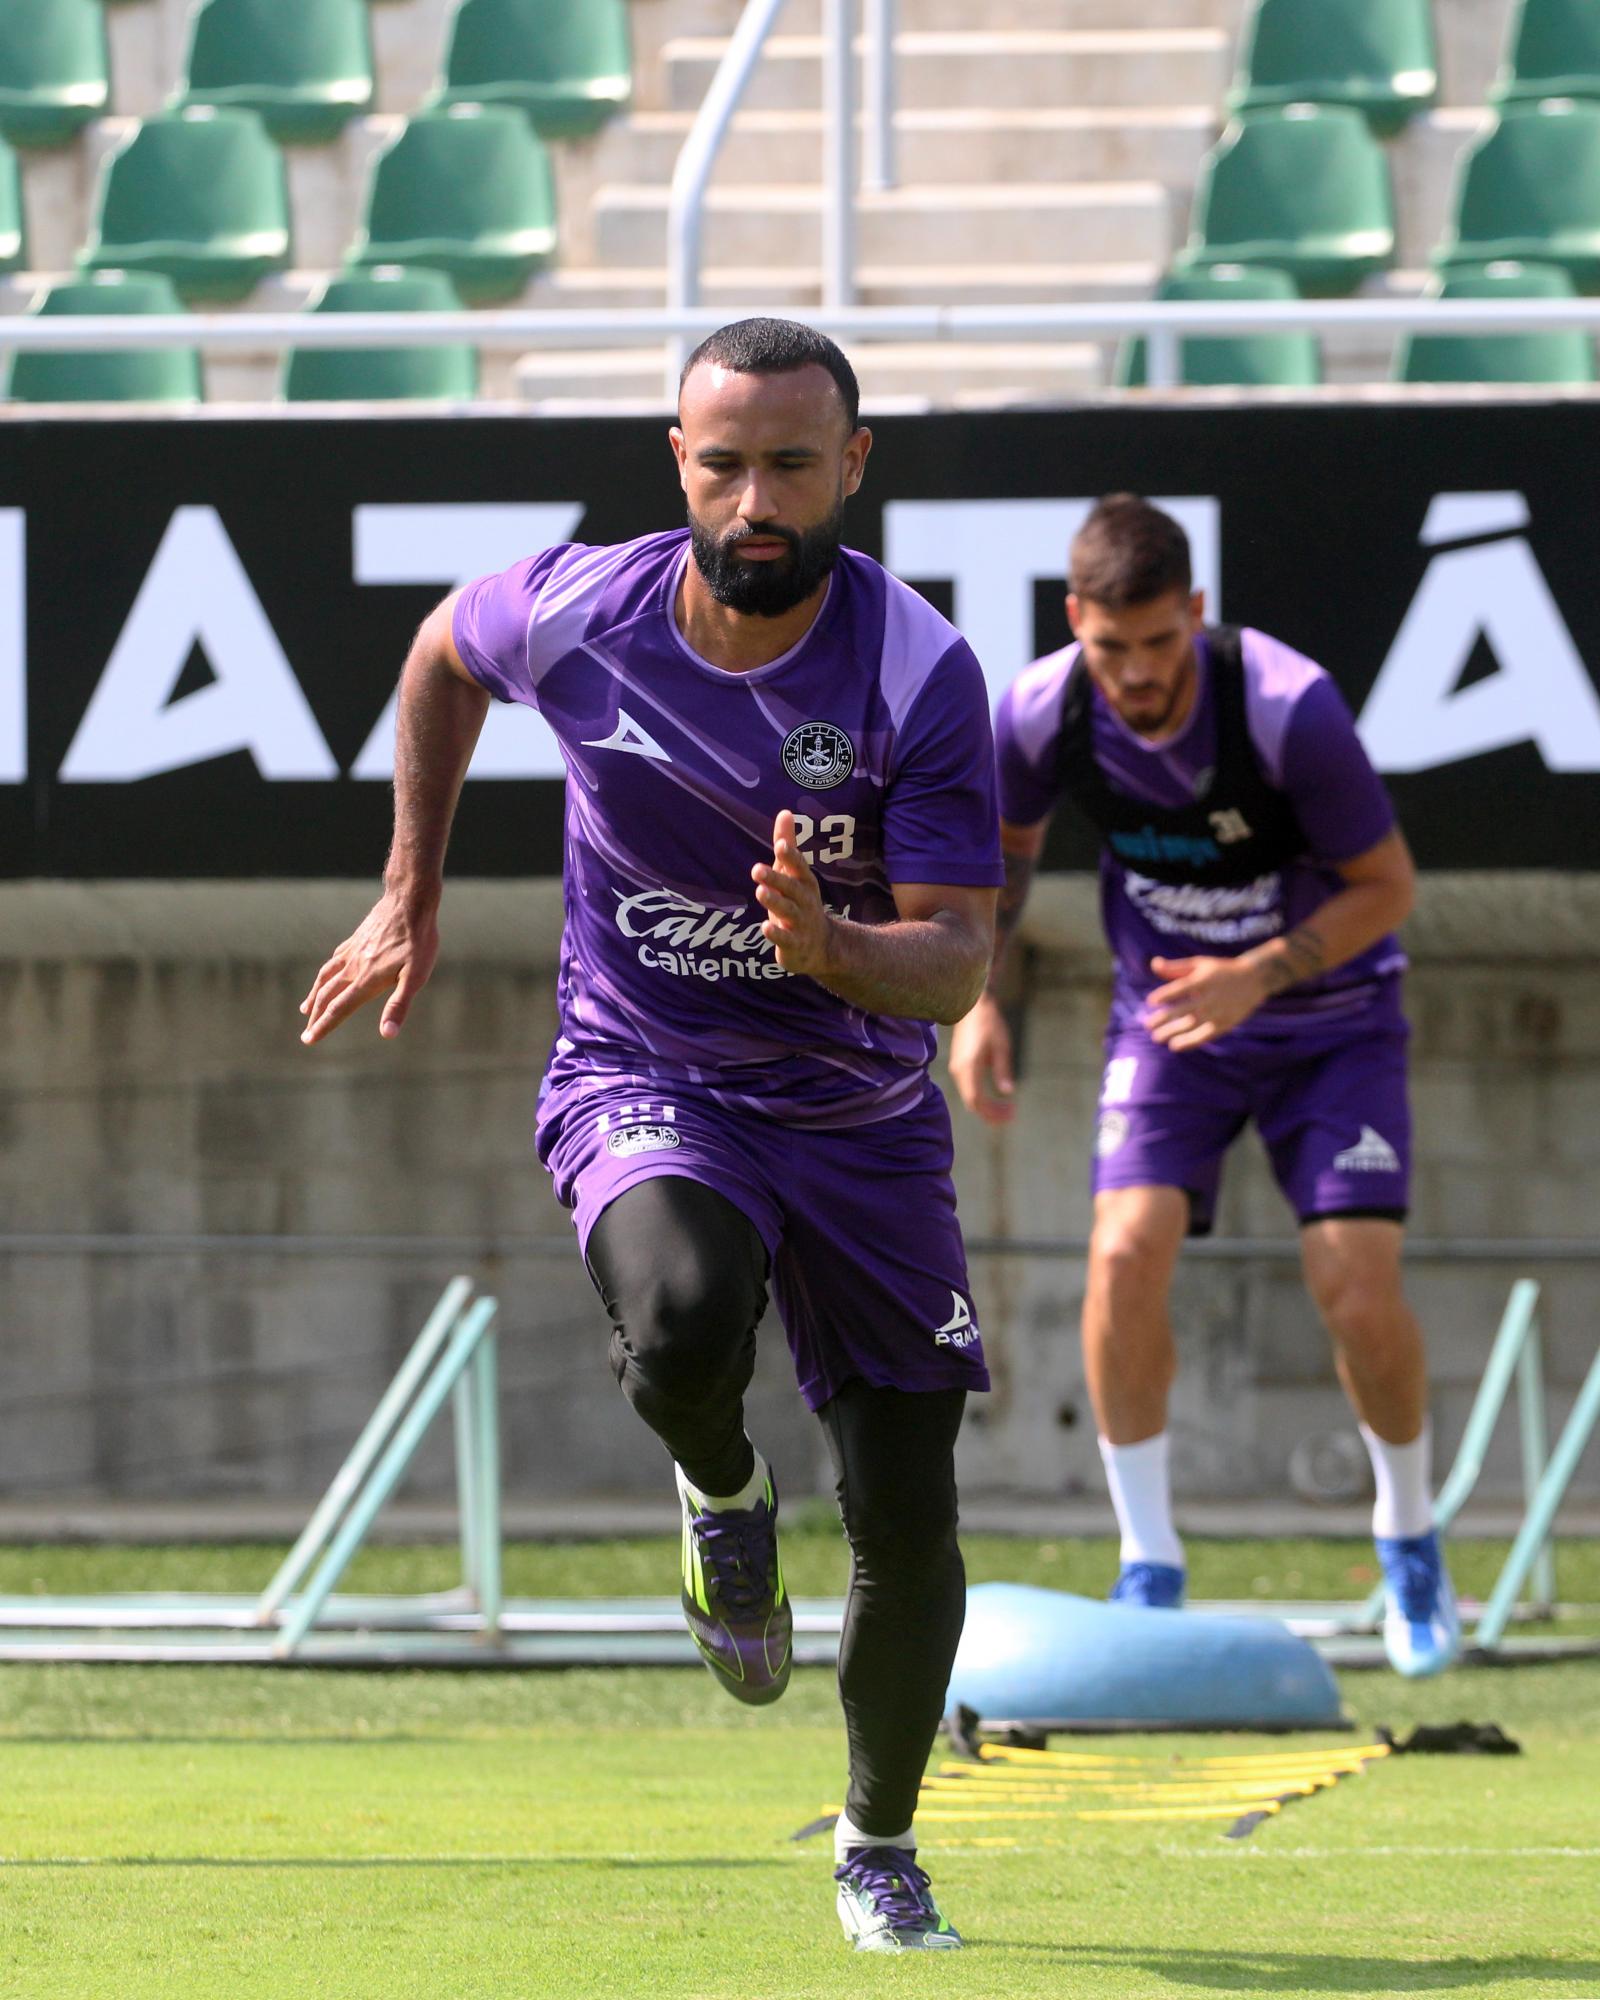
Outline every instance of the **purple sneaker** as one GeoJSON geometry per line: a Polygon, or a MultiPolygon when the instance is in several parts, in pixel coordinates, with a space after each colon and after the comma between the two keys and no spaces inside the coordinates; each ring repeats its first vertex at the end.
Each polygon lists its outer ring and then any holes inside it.
{"type": "Polygon", "coordinates": [[[853,1848],[834,1873],[838,1885],[837,1908],[843,1929],[857,1950],[880,1952],[956,1949],[963,1941],[940,1911],[932,1895],[929,1876],[916,1863],[914,1852],[887,1846],[853,1848]]]}
{"type": "Polygon", "coordinates": [[[1148,1608],[1182,1609],[1186,1587],[1186,1572],[1183,1567],[1140,1561],[1124,1563],[1109,1597],[1110,1602],[1148,1608]]]}
{"type": "Polygon", "coordinates": [[[693,1498],[680,1467],[675,1470],[683,1517],[681,1605],[689,1632],[715,1679],[739,1700],[756,1706],[777,1700],[787,1686],[792,1664],[792,1615],[783,1579],[776,1534],[777,1496],[769,1471],[761,1497],[750,1509],[707,1510],[693,1498]]]}

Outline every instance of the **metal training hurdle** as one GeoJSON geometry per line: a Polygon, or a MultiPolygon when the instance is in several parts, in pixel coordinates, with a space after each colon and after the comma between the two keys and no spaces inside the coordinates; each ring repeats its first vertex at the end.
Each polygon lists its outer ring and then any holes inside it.
{"type": "MultiPolygon", "coordinates": [[[[698,1660],[675,1598],[508,1600],[503,1595],[496,1302],[459,1276],[451,1281],[291,1551],[258,1596],[144,1592],[80,1598],[41,1595],[0,1598],[0,1662],[206,1663],[305,1666],[510,1666],[685,1665],[698,1660]],[[462,1584],[448,1593],[389,1597],[337,1594],[338,1585],[447,1400],[453,1400],[462,1584]]],[[[1466,1645],[1465,1660],[1477,1664],[1600,1656],[1600,1636],[1507,1636],[1512,1623],[1557,1619],[1554,1522],[1584,1450],[1600,1422],[1600,1352],[1594,1359],[1553,1451],[1547,1449],[1538,1283],[1524,1278],[1514,1283],[1455,1460],[1436,1502],[1440,1528],[1447,1531],[1474,1490],[1513,1382],[1517,1391],[1525,1511],[1519,1532],[1466,1645]]],[[[1195,1609],[1279,1618],[1338,1667],[1382,1666],[1380,1588],[1363,1605],[1249,1601],[1196,1605],[1195,1609]]],[[[796,1664],[831,1665],[836,1659],[844,1606],[839,1599],[794,1600],[796,1664]]]]}
{"type": "MultiPolygon", "coordinates": [[[[1538,1281],[1524,1277],[1514,1282],[1451,1469],[1438,1491],[1434,1515],[1445,1537],[1477,1485],[1491,1440],[1515,1384],[1525,1513],[1499,1576],[1466,1639],[1463,1658],[1470,1663],[1600,1656],[1600,1636],[1510,1638],[1506,1628],[1516,1622],[1551,1622],[1568,1609],[1556,1603],[1555,1520],[1581,1458],[1600,1421],[1600,1349],[1596,1353],[1553,1452],[1548,1447],[1538,1281]],[[1531,1579],[1532,1594],[1525,1602],[1520,1595],[1531,1579]]],[[[1312,1640],[1332,1665],[1354,1667],[1383,1665],[1382,1643],[1376,1636],[1384,1605],[1381,1583],[1362,1604],[1316,1606],[1301,1602],[1210,1604],[1206,1609],[1276,1614],[1301,1635],[1312,1640]]]]}

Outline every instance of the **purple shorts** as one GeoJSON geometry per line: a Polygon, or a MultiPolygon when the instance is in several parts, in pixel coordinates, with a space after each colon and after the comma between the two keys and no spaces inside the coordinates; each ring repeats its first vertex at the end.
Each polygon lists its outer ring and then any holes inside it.
{"type": "Polygon", "coordinates": [[[827,1130],[791,1127],[678,1090],[663,1098],[661,1084],[600,1074],[564,1083],[541,1104],[539,1150],[584,1247],[600,1213],[624,1191],[657,1174],[684,1175],[720,1193],[747,1215],[768,1248],[775,1299],[807,1406],[817,1410],[851,1380],[915,1391],[990,1387],[956,1213],[950,1120],[944,1100],[932,1083],[914,1110],[868,1126],[827,1130]]]}
{"type": "Polygon", "coordinates": [[[1093,1191],[1143,1185],[1178,1186],[1191,1197],[1191,1234],[1204,1235],[1211,1229],[1225,1151],[1248,1120],[1255,1120],[1281,1190],[1302,1223],[1335,1215],[1380,1215],[1402,1220],[1408,1207],[1411,1137],[1406,1054],[1408,1031],[1402,1017],[1385,1013],[1383,1020],[1275,1040],[1230,1041],[1177,1054],[1154,1042],[1142,1027],[1128,1026],[1109,1034],[1096,1139],[1093,1191]]]}

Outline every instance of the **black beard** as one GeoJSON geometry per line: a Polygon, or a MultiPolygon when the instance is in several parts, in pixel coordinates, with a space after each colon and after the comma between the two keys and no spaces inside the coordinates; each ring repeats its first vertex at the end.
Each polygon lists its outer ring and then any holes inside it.
{"type": "Polygon", "coordinates": [[[694,559],[716,602],[741,614],[770,618],[782,616],[809,598],[833,571],[841,548],[844,509],[842,501],[829,518],[802,533],[772,524],[755,529],[742,528],[720,539],[690,513],[691,542],[694,559]],[[742,561],[736,553],[739,542],[756,538],[782,540],[787,546],[787,556],[759,563],[742,561]]]}

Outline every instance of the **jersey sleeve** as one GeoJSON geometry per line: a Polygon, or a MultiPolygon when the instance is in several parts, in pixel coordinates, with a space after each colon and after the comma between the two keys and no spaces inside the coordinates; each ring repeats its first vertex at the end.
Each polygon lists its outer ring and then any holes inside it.
{"type": "Polygon", "coordinates": [[[890,882],[986,887],[1002,885],[1004,878],[999,842],[993,747],[987,690],[982,671],[966,643],[958,640],[948,649],[914,700],[898,734],[884,805],[884,858],[890,882]]]}
{"type": "Polygon", "coordinates": [[[1392,831],[1397,821],[1388,794],[1360,741],[1353,718],[1334,681],[1320,675],[1297,700],[1288,722],[1281,749],[1281,781],[1316,859],[1338,865],[1368,851],[1392,831]]]}
{"type": "Polygon", "coordinates": [[[536,706],[537,673],[531,651],[541,595],[569,548],[561,545],[517,562],[506,570],[478,578],[462,589],[454,609],[452,627],[457,653],[473,677],[497,700],[536,706]]]}
{"type": "Polygon", "coordinates": [[[1033,664],[1006,689],[995,716],[995,732],[1000,818],[1012,825],[1031,826],[1050,816],[1059,801],[1058,762],[1067,662],[1059,655],[1033,664]]]}

